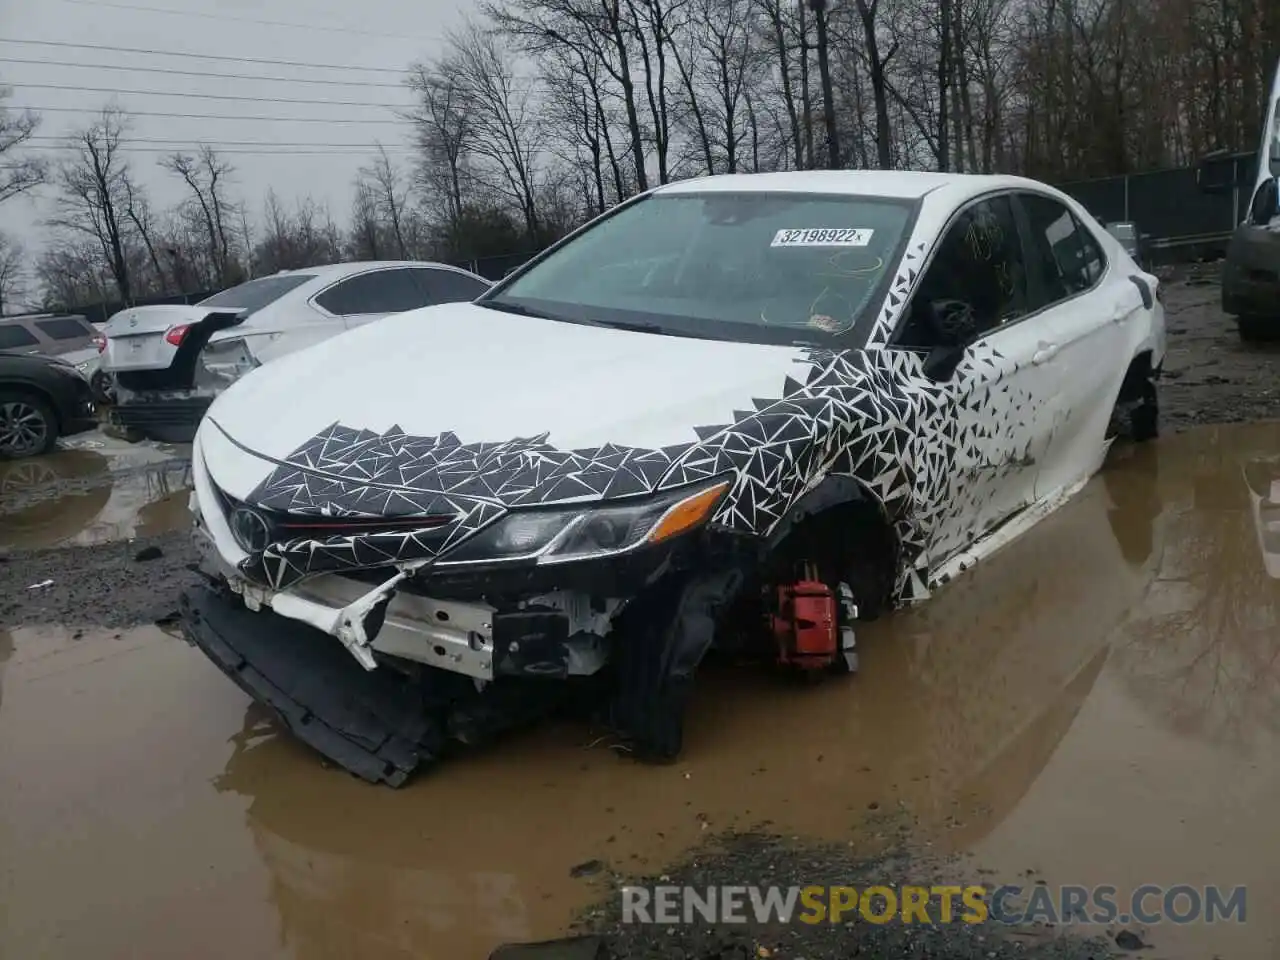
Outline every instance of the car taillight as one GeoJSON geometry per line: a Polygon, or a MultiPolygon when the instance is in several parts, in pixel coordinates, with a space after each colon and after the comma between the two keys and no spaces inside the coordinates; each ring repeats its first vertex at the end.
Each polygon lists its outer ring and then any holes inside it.
{"type": "Polygon", "coordinates": [[[166,333],[164,338],[166,342],[176,347],[180,346],[190,327],[190,324],[182,324],[170,328],[166,333]]]}
{"type": "Polygon", "coordinates": [[[92,339],[95,346],[100,354],[106,351],[107,344],[107,338],[101,334],[96,334],[92,339]]]}

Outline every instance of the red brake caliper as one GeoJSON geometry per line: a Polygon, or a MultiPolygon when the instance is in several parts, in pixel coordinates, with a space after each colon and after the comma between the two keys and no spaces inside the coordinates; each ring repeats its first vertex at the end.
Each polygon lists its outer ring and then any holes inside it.
{"type": "MultiPolygon", "coordinates": [[[[779,663],[807,671],[828,669],[842,654],[849,670],[856,670],[853,627],[839,625],[837,598],[829,586],[819,580],[812,565],[806,565],[803,579],[776,587],[775,609],[770,618],[770,624],[778,649],[779,663]]],[[[851,607],[852,598],[848,596],[846,605],[851,607]]],[[[856,607],[850,611],[856,617],[856,607]]]]}

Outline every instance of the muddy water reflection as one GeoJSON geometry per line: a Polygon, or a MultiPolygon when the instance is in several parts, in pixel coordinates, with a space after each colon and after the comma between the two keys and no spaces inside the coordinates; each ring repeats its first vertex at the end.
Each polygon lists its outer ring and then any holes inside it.
{"type": "Polygon", "coordinates": [[[85,545],[161,533],[186,525],[186,495],[191,483],[189,461],[153,447],[136,447],[105,438],[98,449],[65,449],[43,457],[0,463],[0,547],[26,549],[61,545],[85,545]]]}
{"type": "MultiPolygon", "coordinates": [[[[1278,897],[1274,811],[1280,798],[1276,716],[1276,583],[1265,572],[1244,465],[1280,449],[1276,427],[1190,433],[1125,456],[1076,500],[924,605],[861,630],[862,672],[849,680],[806,689],[732,666],[710,669],[696,699],[685,757],[673,767],[640,767],[616,758],[581,728],[547,727],[464,757],[398,792],[372,788],[328,768],[272,725],[198,655],[154,630],[76,640],[56,631],[14,631],[0,714],[0,783],[0,818],[15,828],[0,838],[0,900],[11,908],[0,947],[15,956],[152,956],[481,956],[497,942],[553,935],[591,894],[591,881],[571,879],[570,867],[598,857],[625,871],[658,865],[720,829],[769,822],[782,833],[849,840],[857,850],[873,847],[888,812],[936,849],[975,850],[986,864],[1014,874],[1036,866],[1054,882],[1250,882],[1251,904],[1278,897]]],[[[1246,932],[1208,927],[1204,942],[1169,939],[1171,950],[1209,945],[1224,955],[1264,956],[1270,929],[1258,908],[1246,932]]]]}
{"type": "Polygon", "coordinates": [[[1280,424],[1200,430],[1160,445],[1160,541],[1145,594],[1112,639],[1110,661],[1078,719],[1022,803],[975,850],[983,863],[1011,873],[1028,867],[1039,869],[1049,883],[1112,884],[1125,896],[1140,884],[1248,886],[1247,924],[1160,925],[1144,935],[1163,957],[1270,957],[1280,955],[1280,924],[1272,907],[1280,897],[1280,829],[1274,813],[1280,806],[1280,585],[1274,576],[1274,529],[1267,529],[1267,502],[1280,479],[1280,424]]]}

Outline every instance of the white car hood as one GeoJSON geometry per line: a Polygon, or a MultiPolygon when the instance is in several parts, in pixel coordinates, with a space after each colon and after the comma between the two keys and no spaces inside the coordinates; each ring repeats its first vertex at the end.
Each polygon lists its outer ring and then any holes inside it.
{"type": "MultiPolygon", "coordinates": [[[[317,438],[340,428],[349,441],[359,431],[367,447],[390,444],[394,447],[452,435],[449,442],[471,446],[537,439],[560,452],[613,445],[656,450],[703,439],[708,428],[732,424],[756,409],[753,398],[780,398],[788,376],[803,383],[811,364],[804,349],[673,337],[522,317],[465,303],[429,307],[385,318],[290,355],[252,372],[217,397],[201,430],[211,477],[227,494],[244,499],[276,465],[316,466],[317,438]],[[214,447],[225,456],[209,456],[214,447]]],[[[412,489],[412,477],[396,481],[412,489]]]]}

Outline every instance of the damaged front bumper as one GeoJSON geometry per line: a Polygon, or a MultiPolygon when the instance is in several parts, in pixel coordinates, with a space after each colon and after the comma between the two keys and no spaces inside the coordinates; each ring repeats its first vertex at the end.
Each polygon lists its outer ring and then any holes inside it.
{"type": "Polygon", "coordinates": [[[578,570],[516,569],[431,572],[427,561],[411,561],[384,568],[317,573],[275,590],[253,581],[219,550],[210,523],[226,525],[220,515],[203,516],[198,492],[210,482],[198,451],[193,460],[195,487],[191,500],[199,568],[207,583],[185,593],[182,602],[183,634],[246,692],[272,709],[296,735],[336,763],[367,780],[398,786],[451,742],[473,743],[538,718],[582,688],[578,684],[533,682],[592,676],[613,659],[623,680],[612,684],[607,719],[625,738],[649,738],[636,752],[672,754],[680,748],[680,716],[692,671],[710,643],[719,606],[734,595],[718,577],[700,577],[692,595],[683,590],[690,568],[706,559],[690,541],[599,562],[575,564],[578,570]]]}
{"type": "Polygon", "coordinates": [[[202,517],[197,514],[193,535],[201,571],[211,583],[224,584],[252,612],[267,610],[335,637],[365,670],[375,670],[379,653],[485,681],[501,676],[568,676],[594,674],[603,664],[611,617],[624,603],[622,599],[599,602],[569,590],[527,595],[498,607],[478,597],[465,600],[430,597],[411,581],[424,565],[423,561],[404,563],[370,576],[373,571],[317,574],[279,591],[249,581],[221,556],[202,517]]]}

